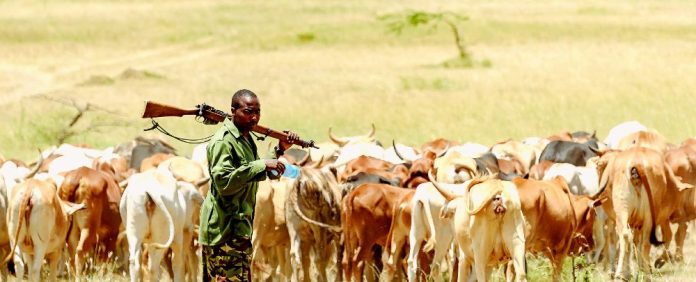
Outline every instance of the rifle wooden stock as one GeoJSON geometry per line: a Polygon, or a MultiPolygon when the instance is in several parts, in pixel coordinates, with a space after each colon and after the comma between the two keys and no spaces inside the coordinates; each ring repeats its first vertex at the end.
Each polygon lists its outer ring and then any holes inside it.
{"type": "Polygon", "coordinates": [[[181,117],[185,115],[193,115],[200,116],[201,112],[203,117],[209,120],[214,121],[218,123],[223,121],[226,117],[216,112],[208,110],[204,110],[202,111],[198,109],[186,110],[179,108],[150,101],[146,101],[145,109],[142,118],[172,117],[173,116],[181,117]]]}
{"type": "MultiPolygon", "coordinates": [[[[207,105],[198,105],[197,109],[187,110],[146,100],[145,110],[141,118],[173,117],[171,116],[181,117],[185,115],[190,115],[201,116],[210,121],[214,121],[212,124],[221,122],[230,115],[207,105]]],[[[288,134],[259,125],[255,125],[251,130],[262,135],[281,140],[287,140],[288,134]]],[[[306,148],[309,147],[317,148],[312,140],[306,141],[301,139],[290,143],[306,148]]]]}

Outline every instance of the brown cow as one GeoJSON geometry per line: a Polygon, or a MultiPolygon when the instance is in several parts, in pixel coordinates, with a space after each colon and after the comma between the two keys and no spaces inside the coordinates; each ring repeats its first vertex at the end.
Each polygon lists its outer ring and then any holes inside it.
{"type": "Polygon", "coordinates": [[[339,175],[338,180],[340,183],[344,183],[349,177],[363,171],[368,173],[368,169],[373,169],[381,171],[388,171],[393,165],[392,163],[379,159],[373,157],[367,156],[362,155],[357,158],[352,160],[347,163],[342,173],[339,175]]]}
{"type": "MultiPolygon", "coordinates": [[[[676,176],[680,177],[683,182],[696,186],[696,147],[696,143],[692,143],[695,139],[690,139],[682,143],[681,147],[674,149],[668,151],[665,156],[665,160],[676,176]]],[[[681,201],[678,205],[679,209],[672,217],[670,221],[678,224],[678,228],[676,234],[676,248],[675,257],[677,261],[683,261],[683,248],[689,221],[696,219],[696,189],[686,189],[681,192],[681,201]]],[[[663,239],[665,243],[665,249],[669,249],[672,234],[669,223],[661,226],[663,233],[663,239]]],[[[656,262],[654,266],[659,267],[669,259],[669,253],[665,252],[656,262]]]]}
{"type": "Polygon", "coordinates": [[[85,167],[81,167],[67,173],[58,193],[60,200],[85,205],[85,210],[75,214],[74,223],[69,232],[68,243],[68,249],[72,266],[75,268],[75,272],[78,277],[82,275],[86,257],[91,251],[95,250],[97,262],[105,262],[109,253],[113,253],[121,224],[121,218],[119,212],[119,206],[121,195],[119,186],[110,174],[85,167]]]}
{"type": "Polygon", "coordinates": [[[364,267],[372,261],[372,248],[375,244],[385,247],[388,233],[392,224],[392,216],[394,208],[399,200],[408,194],[413,194],[414,190],[409,190],[384,184],[369,184],[360,185],[343,198],[342,203],[343,208],[341,220],[344,233],[343,268],[343,281],[362,281],[364,267]]]}
{"type": "Polygon", "coordinates": [[[532,252],[544,253],[550,259],[553,270],[553,281],[559,281],[564,259],[569,253],[575,239],[582,239],[582,242],[576,242],[576,245],[586,250],[592,246],[592,228],[595,216],[594,207],[602,202],[594,201],[587,196],[580,196],[572,195],[564,179],[559,176],[550,181],[543,181],[518,178],[512,180],[518,190],[521,204],[526,223],[525,233],[526,239],[526,249],[532,252]]]}
{"type": "Polygon", "coordinates": [[[428,182],[428,173],[434,166],[434,161],[438,156],[435,151],[427,150],[422,154],[421,158],[416,159],[412,162],[409,170],[408,175],[400,184],[401,187],[414,188],[418,187],[420,184],[428,182]]]}
{"type": "MultiPolygon", "coordinates": [[[[411,226],[411,202],[415,193],[415,189],[407,190],[408,192],[399,199],[396,202],[393,208],[391,226],[386,241],[386,245],[384,249],[387,255],[387,262],[383,271],[385,276],[384,277],[386,281],[394,281],[396,274],[401,274],[400,267],[403,257],[401,252],[406,242],[407,242],[411,226]]],[[[423,263],[419,265],[429,266],[429,263],[423,263]]]]}
{"type": "Polygon", "coordinates": [[[58,198],[55,185],[52,181],[45,181],[34,179],[30,179],[14,187],[10,199],[10,204],[7,216],[12,248],[6,261],[10,259],[16,247],[20,247],[24,260],[15,255],[15,269],[19,278],[23,276],[25,262],[29,268],[29,281],[39,281],[41,267],[46,259],[50,268],[48,281],[56,281],[57,268],[65,243],[65,239],[70,225],[71,215],[79,209],[84,208],[83,204],[76,205],[71,203],[65,202],[58,198]]]}
{"type": "Polygon", "coordinates": [[[546,172],[549,168],[555,164],[554,162],[546,160],[545,160],[538,163],[531,167],[529,174],[529,178],[539,180],[543,179],[546,172]]]}
{"type": "Polygon", "coordinates": [[[660,133],[652,131],[640,131],[633,133],[626,136],[620,140],[617,149],[625,149],[633,147],[644,147],[651,148],[658,151],[662,154],[666,153],[667,149],[672,145],[669,145],[665,137],[660,134],[660,133]]]}
{"type": "Polygon", "coordinates": [[[633,147],[624,151],[607,153],[602,156],[598,164],[598,169],[600,177],[600,192],[610,197],[605,206],[608,217],[616,223],[616,233],[619,239],[619,252],[615,277],[626,278],[631,275],[627,268],[632,256],[627,256],[631,247],[631,233],[633,229],[633,237],[639,244],[636,248],[640,267],[643,272],[650,273],[651,269],[649,259],[651,243],[657,245],[662,244],[657,239],[655,233],[656,227],[666,224],[677,209],[677,204],[680,200],[680,191],[693,186],[681,182],[674,174],[671,168],[665,163],[662,153],[653,149],[642,147],[633,147]],[[655,203],[660,203],[659,208],[655,203]],[[629,263],[624,262],[629,259],[629,263]]]}
{"type": "Polygon", "coordinates": [[[436,155],[441,155],[446,152],[448,148],[453,147],[460,144],[459,142],[445,139],[443,138],[439,138],[425,143],[421,146],[421,152],[431,151],[435,152],[436,155]]]}
{"type": "Polygon", "coordinates": [[[175,155],[168,153],[156,153],[142,160],[140,167],[140,172],[143,172],[148,170],[158,168],[159,164],[175,156],[175,155]]]}

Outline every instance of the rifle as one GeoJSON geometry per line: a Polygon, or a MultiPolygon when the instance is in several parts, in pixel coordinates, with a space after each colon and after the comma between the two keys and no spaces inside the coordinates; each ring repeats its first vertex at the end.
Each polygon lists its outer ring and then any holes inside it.
{"type": "MultiPolygon", "coordinates": [[[[206,104],[205,103],[196,105],[195,109],[188,110],[179,108],[150,101],[146,101],[145,109],[142,118],[151,118],[176,116],[181,117],[187,115],[194,115],[197,117],[202,117],[205,124],[216,124],[225,120],[230,115],[223,111],[206,104]]],[[[281,131],[274,130],[270,128],[259,125],[255,125],[251,130],[260,134],[280,140],[287,140],[288,134],[281,131]]],[[[306,148],[309,147],[318,148],[313,140],[306,141],[301,139],[290,143],[306,148]]]]}

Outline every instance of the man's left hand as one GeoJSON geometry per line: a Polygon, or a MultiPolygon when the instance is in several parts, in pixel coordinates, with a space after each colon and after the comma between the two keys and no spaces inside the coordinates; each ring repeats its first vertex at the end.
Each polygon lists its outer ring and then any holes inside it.
{"type": "Polygon", "coordinates": [[[297,141],[301,138],[295,133],[291,131],[282,131],[288,135],[286,139],[287,140],[280,140],[279,144],[279,148],[283,151],[287,150],[288,149],[292,146],[292,143],[297,141]]]}

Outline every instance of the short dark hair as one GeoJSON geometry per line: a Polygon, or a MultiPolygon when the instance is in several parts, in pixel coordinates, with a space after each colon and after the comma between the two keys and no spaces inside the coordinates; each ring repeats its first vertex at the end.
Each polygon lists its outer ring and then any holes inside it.
{"type": "Polygon", "coordinates": [[[231,108],[235,108],[235,109],[239,107],[241,102],[241,99],[245,97],[253,98],[257,98],[256,94],[250,90],[246,89],[242,89],[235,92],[236,93],[232,96],[231,103],[231,108]]]}

